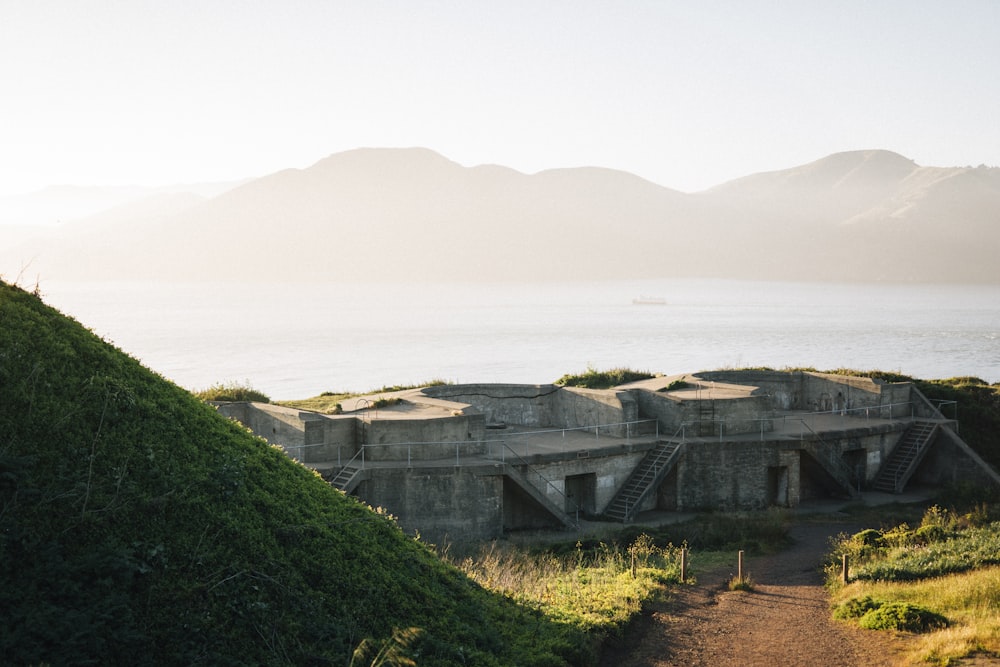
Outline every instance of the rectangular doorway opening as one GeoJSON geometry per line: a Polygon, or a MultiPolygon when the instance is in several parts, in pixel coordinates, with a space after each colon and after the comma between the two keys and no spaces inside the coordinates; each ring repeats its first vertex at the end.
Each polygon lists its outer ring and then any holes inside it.
{"type": "Polygon", "coordinates": [[[768,467],[768,504],[773,506],[784,507],[788,507],[788,487],[789,483],[787,466],[768,467]]]}
{"type": "Polygon", "coordinates": [[[578,510],[582,516],[591,516],[595,514],[596,472],[577,475],[567,476],[565,480],[566,512],[574,515],[578,510]]]}

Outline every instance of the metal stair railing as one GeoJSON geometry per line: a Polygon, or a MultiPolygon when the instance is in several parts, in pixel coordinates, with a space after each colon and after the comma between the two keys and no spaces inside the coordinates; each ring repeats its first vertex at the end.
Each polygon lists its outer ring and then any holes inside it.
{"type": "Polygon", "coordinates": [[[346,493],[349,492],[348,487],[350,483],[358,474],[358,472],[365,469],[365,447],[363,444],[352,458],[342,466],[336,475],[330,480],[330,484],[346,493]],[[342,480],[341,479],[344,472],[349,470],[353,471],[342,480]],[[352,465],[357,461],[361,464],[358,466],[352,465]]]}
{"type": "MultiPolygon", "coordinates": [[[[538,495],[532,494],[547,510],[567,525],[575,528],[579,528],[579,516],[582,508],[575,500],[571,502],[575,507],[576,522],[571,521],[567,512],[561,509],[547,497],[547,489],[553,489],[558,496],[562,497],[565,506],[569,498],[565,495],[564,491],[522,459],[520,465],[524,466],[526,470],[544,482],[541,489],[530,481],[527,475],[523,475],[508,462],[504,462],[505,474],[530,493],[529,487],[536,491],[538,495]]],[[[515,457],[521,459],[515,451],[510,450],[515,457]]]]}
{"type": "Polygon", "coordinates": [[[905,486],[914,473],[926,454],[937,433],[940,424],[925,420],[918,420],[911,425],[902,437],[872,486],[877,490],[890,491],[896,494],[902,493],[905,486]]]}
{"type": "Polygon", "coordinates": [[[658,442],[657,446],[645,455],[619,490],[605,508],[602,515],[618,519],[624,522],[632,518],[652,489],[658,485],[676,462],[684,445],[684,424],[682,424],[671,438],[658,442]]]}

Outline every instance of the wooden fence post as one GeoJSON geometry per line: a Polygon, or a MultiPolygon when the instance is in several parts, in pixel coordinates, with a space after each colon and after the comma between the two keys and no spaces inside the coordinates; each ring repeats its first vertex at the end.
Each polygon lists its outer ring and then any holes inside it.
{"type": "Polygon", "coordinates": [[[744,578],[743,574],[744,554],[744,550],[739,550],[738,555],[738,571],[737,578],[739,582],[742,582],[744,578]]]}
{"type": "Polygon", "coordinates": [[[680,570],[680,579],[681,583],[685,583],[687,574],[687,549],[682,547],[680,554],[681,561],[680,570]]]}
{"type": "Polygon", "coordinates": [[[846,585],[849,583],[849,558],[846,553],[842,555],[842,583],[846,585]]]}

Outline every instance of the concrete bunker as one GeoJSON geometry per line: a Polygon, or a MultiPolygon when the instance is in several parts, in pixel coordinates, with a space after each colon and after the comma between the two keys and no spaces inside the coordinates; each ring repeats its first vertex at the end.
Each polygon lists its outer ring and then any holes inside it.
{"type": "Polygon", "coordinates": [[[753,510],[772,506],[793,507],[817,498],[850,498],[864,492],[900,493],[910,484],[940,485],[960,480],[998,485],[1000,478],[958,435],[955,421],[947,418],[910,383],[886,383],[870,379],[799,371],[720,371],[650,379],[603,391],[544,385],[467,384],[438,386],[392,393],[388,406],[372,410],[376,397],[357,399],[355,409],[328,415],[258,403],[221,403],[218,409],[316,470],[335,486],[373,506],[385,507],[407,532],[417,531],[429,541],[491,539],[516,530],[575,526],[580,518],[630,522],[646,511],[753,510]]]}

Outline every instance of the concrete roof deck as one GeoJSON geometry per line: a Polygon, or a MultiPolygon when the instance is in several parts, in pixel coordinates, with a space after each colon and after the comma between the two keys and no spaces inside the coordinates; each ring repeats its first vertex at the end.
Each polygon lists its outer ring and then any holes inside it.
{"type": "Polygon", "coordinates": [[[699,378],[696,374],[680,374],[682,375],[660,376],[623,385],[615,389],[640,389],[686,400],[714,400],[744,398],[754,394],[758,387],[751,385],[718,382],[699,378]],[[676,382],[682,382],[687,385],[667,392],[667,387],[676,382]]]}

